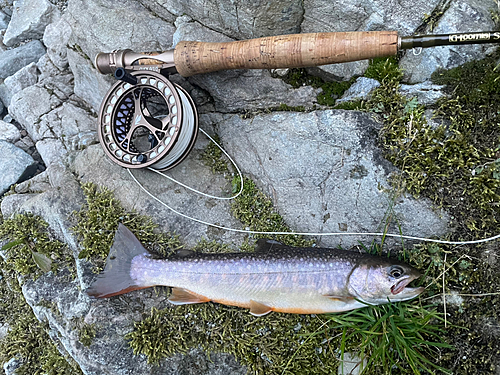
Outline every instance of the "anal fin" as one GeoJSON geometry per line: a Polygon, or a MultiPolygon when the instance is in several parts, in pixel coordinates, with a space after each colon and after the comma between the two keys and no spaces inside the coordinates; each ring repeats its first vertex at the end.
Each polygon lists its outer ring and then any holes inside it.
{"type": "Polygon", "coordinates": [[[210,299],[187,290],[180,288],[173,287],[171,296],[168,299],[168,301],[175,305],[193,304],[200,303],[209,302],[210,299]]]}
{"type": "Polygon", "coordinates": [[[262,316],[267,314],[271,312],[272,308],[264,304],[257,302],[253,300],[250,300],[250,313],[255,316],[262,316]]]}

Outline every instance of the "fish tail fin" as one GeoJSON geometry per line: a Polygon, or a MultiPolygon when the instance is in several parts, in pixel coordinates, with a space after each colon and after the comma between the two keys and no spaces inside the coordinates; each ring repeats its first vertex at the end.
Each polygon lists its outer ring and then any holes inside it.
{"type": "Polygon", "coordinates": [[[115,235],[113,244],[106,261],[106,265],[104,270],[86,291],[88,295],[100,298],[113,296],[126,293],[130,291],[150,287],[138,285],[136,281],[130,275],[132,259],[137,256],[148,252],[130,230],[124,225],[120,223],[115,235]]]}

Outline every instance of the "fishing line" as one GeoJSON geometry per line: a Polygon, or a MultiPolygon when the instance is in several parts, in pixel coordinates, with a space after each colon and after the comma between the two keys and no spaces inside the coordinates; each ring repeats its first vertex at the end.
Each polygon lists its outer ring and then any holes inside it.
{"type": "MultiPolygon", "coordinates": [[[[176,214],[184,218],[194,222],[219,229],[238,233],[266,235],[293,235],[316,236],[363,236],[388,237],[429,242],[452,245],[466,245],[483,243],[495,240],[500,238],[500,234],[483,239],[467,241],[453,241],[441,240],[389,233],[365,232],[333,232],[329,233],[311,232],[285,232],[257,231],[242,229],[231,228],[209,222],[189,216],[171,207],[145,188],[141,182],[133,175],[131,169],[127,168],[130,175],[139,187],[149,196],[166,208],[176,214]]],[[[242,193],[243,189],[243,177],[240,169],[235,162],[229,155],[213,138],[200,128],[199,130],[213,142],[229,159],[236,169],[240,179],[240,189],[238,193],[231,197],[218,197],[201,192],[186,185],[164,174],[157,170],[148,167],[148,169],[159,174],[191,191],[204,196],[221,200],[227,200],[234,199],[242,193]]]]}
{"type": "MultiPolygon", "coordinates": [[[[228,197],[220,197],[211,195],[200,191],[186,185],[180,182],[156,169],[150,168],[146,168],[152,171],[191,191],[200,195],[204,196],[208,198],[212,198],[220,200],[229,200],[237,198],[243,191],[243,176],[241,171],[235,162],[225,150],[207,133],[203,129],[199,128],[199,131],[203,133],[210,140],[222,151],[234,166],[238,174],[240,181],[240,187],[239,191],[235,195],[228,197]]],[[[146,191],[144,187],[140,184],[130,172],[130,169],[128,169],[130,174],[139,185],[142,189],[146,191]]],[[[163,205],[167,205],[166,204],[160,201],[163,205]]],[[[167,208],[172,209],[168,205],[167,208]]],[[[155,200],[159,201],[158,199],[155,200]]]]}

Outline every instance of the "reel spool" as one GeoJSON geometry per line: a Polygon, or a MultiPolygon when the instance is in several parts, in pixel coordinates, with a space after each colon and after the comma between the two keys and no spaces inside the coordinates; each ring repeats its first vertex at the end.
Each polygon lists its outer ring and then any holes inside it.
{"type": "Polygon", "coordinates": [[[149,71],[137,71],[128,73],[121,69],[115,76],[120,79],[108,92],[100,108],[98,133],[100,142],[106,154],[116,163],[123,167],[130,168],[142,168],[149,167],[162,171],[170,169],[177,165],[186,158],[195,143],[198,130],[198,116],[194,103],[186,91],[181,87],[172,83],[164,76],[158,73],[149,71]]]}

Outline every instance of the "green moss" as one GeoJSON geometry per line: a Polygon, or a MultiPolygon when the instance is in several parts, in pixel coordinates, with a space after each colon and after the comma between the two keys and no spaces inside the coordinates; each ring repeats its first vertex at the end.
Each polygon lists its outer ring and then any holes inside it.
{"type": "Polygon", "coordinates": [[[79,328],[78,333],[79,340],[83,345],[87,347],[91,345],[96,335],[96,329],[95,324],[87,324],[83,323],[79,328]]]}
{"type": "Polygon", "coordinates": [[[154,309],[142,321],[135,324],[134,330],[127,337],[135,354],[146,354],[150,362],[154,363],[165,357],[171,356],[179,352],[185,353],[192,348],[201,347],[207,352],[223,352],[232,354],[244,365],[248,367],[249,373],[268,374],[328,374],[336,372],[338,364],[335,354],[335,338],[329,336],[322,319],[301,315],[280,314],[276,313],[264,318],[257,318],[240,309],[211,303],[201,305],[187,306],[179,306],[172,309],[158,310],[154,309]],[[312,332],[317,334],[312,339],[302,336],[312,332]],[[173,341],[177,345],[170,345],[173,341]]]}
{"type": "MultiPolygon", "coordinates": [[[[260,191],[252,180],[245,178],[242,194],[235,199],[232,204],[231,209],[232,214],[243,223],[252,231],[275,232],[291,232],[290,228],[286,225],[284,220],[274,208],[272,202],[264,193],[260,191]]],[[[311,246],[314,241],[306,240],[303,236],[291,235],[257,235],[257,237],[273,238],[285,244],[292,246],[304,247],[311,246]]],[[[240,190],[240,179],[235,177],[233,180],[234,191],[240,190]]]]}
{"type": "Polygon", "coordinates": [[[0,226],[0,238],[9,242],[2,247],[6,255],[5,268],[17,272],[23,275],[31,275],[34,279],[43,273],[40,267],[40,256],[51,261],[50,269],[55,272],[59,269],[67,267],[74,272],[74,261],[66,246],[62,243],[56,240],[52,239],[47,230],[48,225],[39,217],[32,214],[17,214],[13,218],[4,220],[0,226]]]}
{"type": "Polygon", "coordinates": [[[99,188],[91,183],[84,183],[82,188],[86,198],[86,203],[79,212],[74,213],[77,223],[72,229],[79,238],[83,248],[78,258],[90,260],[95,266],[95,272],[102,270],[117,228],[120,221],[128,227],[150,251],[163,255],[182,247],[177,236],[169,234],[160,234],[153,231],[158,227],[151,218],[140,215],[135,212],[127,212],[120,204],[111,191],[105,188],[99,188]]]}
{"type": "MultiPolygon", "coordinates": [[[[202,155],[202,159],[205,165],[209,167],[213,173],[224,173],[229,172],[228,165],[223,157],[223,153],[221,149],[211,141],[206,147],[202,155]]],[[[219,137],[215,135],[214,139],[218,144],[222,146],[222,143],[219,137]]]]}
{"type": "Polygon", "coordinates": [[[317,99],[318,104],[328,106],[333,106],[336,100],[340,98],[347,89],[355,82],[356,78],[355,77],[348,81],[330,82],[324,80],[319,77],[308,74],[305,69],[290,69],[289,73],[282,80],[296,88],[298,88],[307,85],[316,88],[320,88],[323,90],[318,94],[317,99]]]}
{"type": "Polygon", "coordinates": [[[282,103],[277,107],[272,109],[275,111],[286,111],[301,112],[305,112],[306,110],[307,109],[303,106],[290,106],[283,103],[282,103]]]}
{"type": "Polygon", "coordinates": [[[399,68],[396,58],[392,57],[388,58],[377,58],[370,61],[369,66],[364,74],[365,77],[374,79],[382,83],[394,82],[396,81],[398,82],[402,79],[403,75],[402,71],[399,68]]]}
{"type": "Polygon", "coordinates": [[[336,109],[351,110],[360,110],[364,109],[364,101],[360,100],[357,100],[353,101],[343,102],[339,104],[336,104],[334,108],[336,109]]]}

